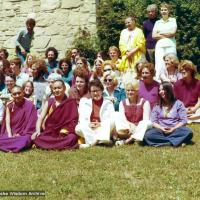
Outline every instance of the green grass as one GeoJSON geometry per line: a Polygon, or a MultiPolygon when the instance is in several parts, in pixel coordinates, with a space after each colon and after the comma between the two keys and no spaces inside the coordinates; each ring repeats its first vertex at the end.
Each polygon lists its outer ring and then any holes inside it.
{"type": "Polygon", "coordinates": [[[0,167],[1,171],[0,182],[0,190],[42,190],[46,191],[46,197],[5,197],[1,199],[46,199],[51,200],[70,199],[74,200],[78,199],[83,200],[104,199],[127,200],[125,199],[152,200],[196,200],[200,199],[200,135],[200,130],[199,125],[191,125],[195,134],[193,140],[195,144],[184,147],[176,148],[169,147],[159,148],[146,147],[136,144],[128,146],[116,147],[111,148],[107,147],[96,147],[89,149],[84,149],[73,151],[44,151],[36,149],[17,154],[9,153],[0,153],[0,167]]]}

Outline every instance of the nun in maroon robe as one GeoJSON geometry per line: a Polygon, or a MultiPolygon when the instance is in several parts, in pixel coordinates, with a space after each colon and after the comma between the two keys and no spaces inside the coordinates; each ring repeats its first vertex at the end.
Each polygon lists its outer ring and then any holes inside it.
{"type": "MultiPolygon", "coordinates": [[[[39,134],[36,134],[37,137],[34,141],[36,147],[44,149],[60,150],[67,149],[74,149],[78,148],[78,143],[77,145],[78,137],[75,133],[75,126],[77,125],[78,119],[78,112],[77,107],[76,100],[69,98],[64,94],[64,96],[60,95],[58,90],[57,94],[56,91],[55,87],[60,87],[62,82],[60,79],[59,81],[55,81],[53,85],[54,90],[53,88],[54,97],[49,99],[48,101],[48,105],[46,115],[46,120],[42,119],[43,120],[39,119],[40,123],[38,123],[41,130],[39,134]],[[59,105],[56,105],[56,103],[58,96],[62,97],[61,101],[60,101],[59,105]],[[42,124],[44,120],[44,128],[42,128],[42,124]]],[[[42,112],[41,115],[43,115],[42,112]]]]}
{"type": "Polygon", "coordinates": [[[21,87],[17,86],[13,86],[15,87],[12,90],[12,94],[14,100],[10,103],[8,103],[2,125],[0,137],[0,150],[7,152],[18,152],[27,148],[31,147],[32,143],[31,136],[35,131],[36,124],[37,118],[37,112],[35,107],[32,102],[28,100],[23,97],[23,93],[21,87]],[[9,128],[10,126],[10,131],[8,131],[8,127],[6,127],[6,123],[8,123],[9,128]],[[16,93],[20,93],[18,97],[13,96],[16,93]],[[8,119],[10,119],[10,123],[9,124],[8,119]]]}

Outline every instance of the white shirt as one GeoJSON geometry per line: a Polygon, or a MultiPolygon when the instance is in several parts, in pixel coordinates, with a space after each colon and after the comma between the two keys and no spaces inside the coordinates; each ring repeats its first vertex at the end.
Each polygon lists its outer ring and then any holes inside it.
{"type": "MultiPolygon", "coordinates": [[[[167,33],[171,33],[175,31],[176,31],[177,27],[176,19],[171,17],[169,18],[165,21],[162,19],[161,19],[157,21],[156,22],[153,29],[153,33],[160,33],[158,34],[167,33]]],[[[176,42],[175,37],[171,37],[173,38],[165,38],[158,40],[156,46],[163,47],[176,46],[176,42]]]]}

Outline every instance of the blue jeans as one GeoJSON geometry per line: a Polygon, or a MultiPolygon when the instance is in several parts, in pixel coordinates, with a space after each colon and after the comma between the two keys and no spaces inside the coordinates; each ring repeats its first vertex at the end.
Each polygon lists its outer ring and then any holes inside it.
{"type": "Polygon", "coordinates": [[[159,129],[155,128],[150,129],[145,133],[144,140],[145,141],[147,145],[154,146],[171,146],[171,145],[176,147],[181,145],[183,143],[189,143],[192,138],[193,134],[191,129],[187,127],[183,126],[176,129],[170,134],[164,134],[164,132],[159,129]]]}

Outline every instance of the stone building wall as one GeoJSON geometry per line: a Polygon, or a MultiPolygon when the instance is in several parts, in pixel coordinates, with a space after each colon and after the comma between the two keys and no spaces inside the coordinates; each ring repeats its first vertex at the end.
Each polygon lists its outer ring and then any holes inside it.
{"type": "Polygon", "coordinates": [[[25,27],[25,22],[28,17],[35,18],[36,22],[35,33],[35,38],[33,42],[33,46],[31,50],[31,53],[44,56],[45,49],[52,46],[59,50],[59,57],[64,56],[66,50],[70,48],[72,44],[74,37],[77,33],[80,28],[83,29],[87,28],[92,34],[96,32],[96,0],[0,0],[0,46],[7,48],[12,58],[14,55],[14,38],[21,28],[25,27]]]}

